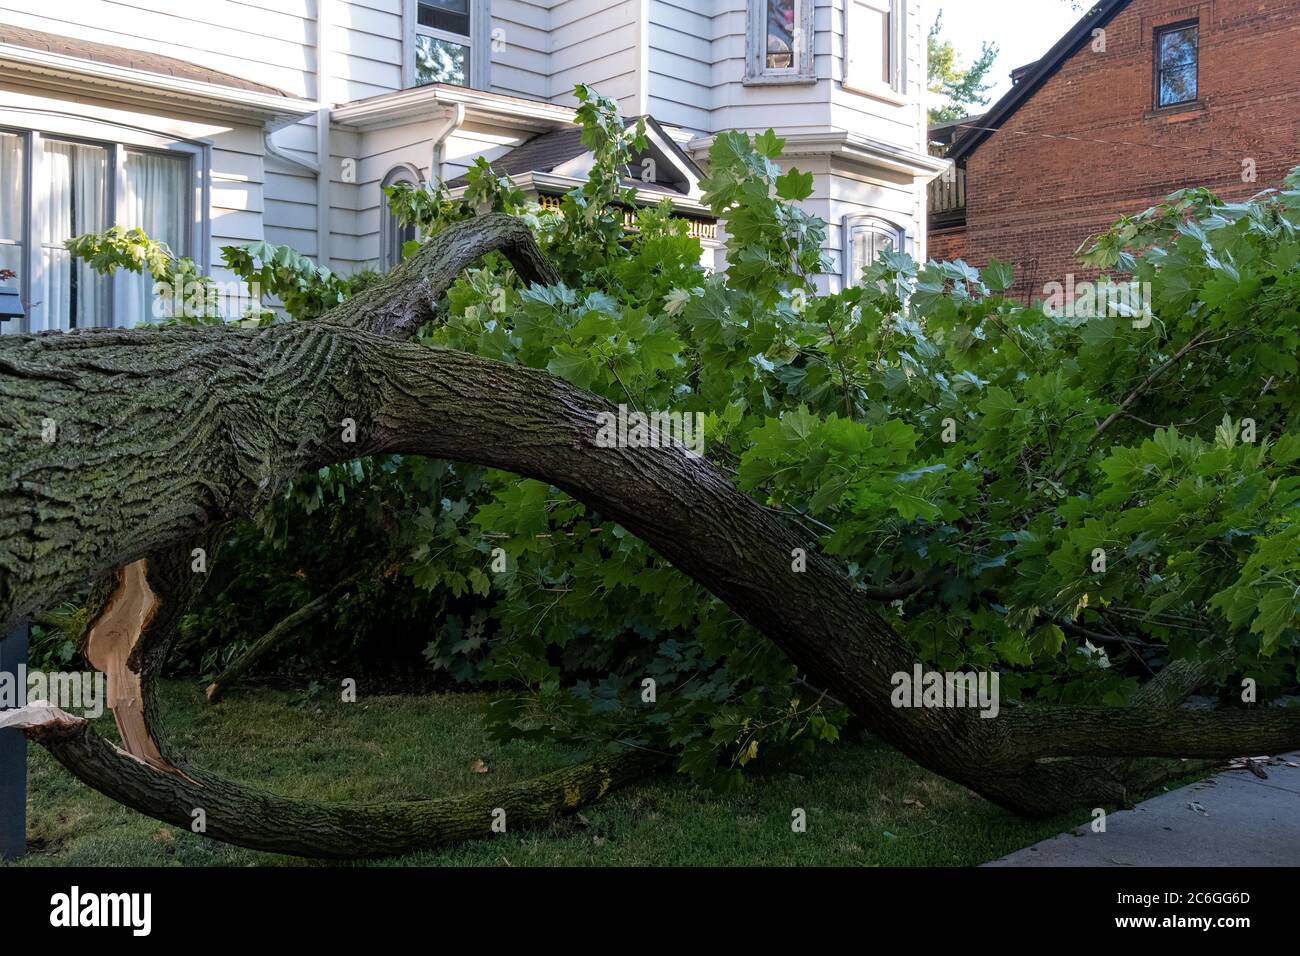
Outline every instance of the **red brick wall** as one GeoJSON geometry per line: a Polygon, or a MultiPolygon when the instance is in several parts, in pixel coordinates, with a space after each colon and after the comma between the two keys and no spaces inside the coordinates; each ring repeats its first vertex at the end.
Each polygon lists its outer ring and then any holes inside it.
{"type": "MultiPolygon", "coordinates": [[[[1288,169],[1300,164],[1300,0],[1134,0],[1105,27],[1106,52],[1094,52],[1086,43],[995,132],[968,157],[966,255],[979,267],[995,257],[1016,267],[1018,293],[1039,296],[1045,282],[1092,275],[1078,266],[1073,253],[1087,237],[1100,232],[1122,214],[1140,212],[1176,189],[1203,184],[1227,199],[1239,199],[1280,184],[1288,169]],[[1198,103],[1194,106],[1154,110],[1154,28],[1199,17],[1200,51],[1198,103]],[[1256,182],[1242,182],[1243,159],[1256,160],[1256,182]],[[1108,143],[1050,139],[1036,134],[1069,135],[1108,143]]],[[[931,255],[940,257],[932,236],[931,255]]]]}
{"type": "Polygon", "coordinates": [[[930,259],[940,261],[954,261],[967,258],[966,245],[966,227],[957,227],[938,230],[929,233],[927,239],[927,254],[930,259]]]}

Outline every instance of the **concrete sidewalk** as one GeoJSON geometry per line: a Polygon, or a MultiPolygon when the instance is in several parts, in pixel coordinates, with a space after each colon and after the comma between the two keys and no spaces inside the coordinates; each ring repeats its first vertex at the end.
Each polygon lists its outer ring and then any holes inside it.
{"type": "Polygon", "coordinates": [[[1104,833],[1094,833],[1088,824],[984,865],[1000,867],[1053,866],[1067,867],[1166,866],[1175,867],[1300,866],[1300,754],[1289,754],[1261,766],[1268,779],[1261,779],[1247,769],[1231,770],[1143,802],[1131,810],[1109,813],[1104,833]]]}

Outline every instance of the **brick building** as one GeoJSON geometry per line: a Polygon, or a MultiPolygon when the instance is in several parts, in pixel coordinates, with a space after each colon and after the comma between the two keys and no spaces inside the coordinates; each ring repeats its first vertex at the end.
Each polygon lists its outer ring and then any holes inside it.
{"type": "Polygon", "coordinates": [[[978,266],[995,257],[1016,267],[1017,294],[1039,296],[1045,283],[1083,274],[1074,250],[1121,215],[1142,210],[1179,188],[1203,184],[1226,199],[1241,199],[1280,184],[1288,170],[1300,164],[1300,0],[1102,0],[1039,61],[1013,72],[1013,88],[986,114],[934,133],[949,136],[961,189],[949,182],[946,203],[938,200],[943,184],[932,185],[930,255],[935,258],[965,258],[978,266]]]}

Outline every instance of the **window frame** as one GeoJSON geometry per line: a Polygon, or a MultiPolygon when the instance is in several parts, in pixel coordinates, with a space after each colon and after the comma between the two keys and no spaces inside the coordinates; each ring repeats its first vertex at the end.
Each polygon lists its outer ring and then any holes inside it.
{"type": "Polygon", "coordinates": [[[795,44],[795,66],[787,69],[771,69],[766,66],[767,36],[766,30],[768,9],[768,0],[748,0],[747,13],[745,85],[794,85],[815,83],[815,0],[794,0],[798,35],[805,38],[803,45],[795,44]]]}
{"type": "MultiPolygon", "coordinates": [[[[380,209],[380,249],[379,260],[381,271],[386,272],[390,271],[402,262],[402,247],[406,240],[395,242],[402,229],[388,202],[385,189],[402,181],[417,187],[422,181],[420,172],[413,164],[403,163],[390,169],[379,185],[380,209]]],[[[413,238],[419,238],[417,231],[413,238]]]]}
{"type": "Polygon", "coordinates": [[[404,87],[418,88],[415,60],[418,37],[427,36],[467,46],[468,67],[464,89],[487,90],[490,71],[490,0],[469,0],[470,31],[466,36],[419,24],[419,0],[405,0],[403,9],[404,29],[404,87]]]}
{"type": "Polygon", "coordinates": [[[30,130],[26,130],[0,126],[0,133],[18,136],[22,151],[20,200],[22,204],[18,241],[4,244],[17,246],[20,273],[16,284],[24,310],[24,316],[21,322],[0,322],[0,335],[12,331],[30,331],[31,300],[32,246],[33,241],[39,242],[39,235],[36,231],[33,212],[33,163],[32,156],[33,138],[30,130]]]}
{"type": "Polygon", "coordinates": [[[886,0],[889,7],[889,38],[888,49],[890,78],[888,82],[861,75],[861,67],[853,70],[853,64],[858,61],[850,58],[850,50],[855,48],[854,37],[863,28],[859,16],[855,15],[858,5],[854,0],[845,0],[843,51],[843,76],[842,85],[845,89],[902,105],[906,103],[906,86],[908,78],[906,49],[907,29],[907,0],[886,0]]]}
{"type": "Polygon", "coordinates": [[[1200,21],[1198,17],[1161,25],[1153,28],[1153,109],[1157,111],[1184,109],[1195,105],[1201,101],[1200,72],[1200,21]],[[1196,33],[1196,39],[1194,64],[1195,96],[1189,99],[1167,104],[1161,104],[1161,77],[1164,70],[1162,64],[1162,38],[1166,35],[1187,29],[1194,26],[1196,33]]]}
{"type": "MultiPolygon", "coordinates": [[[[23,228],[23,274],[18,285],[25,305],[24,332],[37,332],[60,328],[51,326],[42,301],[32,301],[45,275],[41,255],[46,209],[37,207],[36,184],[42,179],[45,140],[92,146],[106,150],[105,197],[105,221],[109,227],[121,223],[126,171],[125,164],[127,152],[153,153],[187,160],[191,188],[186,191],[187,219],[192,225],[187,234],[187,249],[172,251],[179,257],[191,257],[205,273],[210,271],[210,191],[211,145],[203,142],[174,139],[139,129],[123,127],[101,121],[71,117],[37,116],[30,126],[18,126],[0,120],[0,132],[18,135],[24,141],[23,228]],[[101,134],[114,132],[115,139],[101,134]]],[[[107,277],[109,304],[108,327],[122,327],[119,322],[120,303],[115,273],[107,277]]]]}
{"type": "Polygon", "coordinates": [[[896,251],[910,254],[910,237],[905,227],[878,213],[867,212],[845,214],[842,224],[841,253],[841,277],[844,288],[855,287],[861,285],[861,276],[855,268],[854,241],[857,233],[869,229],[876,234],[887,235],[894,239],[896,251]]]}

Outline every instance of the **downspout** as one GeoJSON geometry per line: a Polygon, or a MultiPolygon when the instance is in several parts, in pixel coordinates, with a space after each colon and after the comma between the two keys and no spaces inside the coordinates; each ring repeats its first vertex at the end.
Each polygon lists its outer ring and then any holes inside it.
{"type": "Polygon", "coordinates": [[[327,37],[330,20],[328,16],[331,0],[317,0],[317,97],[318,101],[317,122],[317,265],[322,268],[330,268],[330,226],[331,194],[330,160],[331,108],[325,94],[329,76],[328,67],[329,62],[327,37]]]}
{"type": "Polygon", "coordinates": [[[451,113],[445,118],[443,126],[434,133],[433,140],[430,173],[430,182],[435,183],[441,181],[444,158],[444,146],[449,137],[462,126],[465,118],[465,107],[463,103],[455,103],[452,108],[451,113]]]}
{"type": "Polygon", "coordinates": [[[318,175],[320,168],[318,164],[303,160],[284,152],[273,140],[273,131],[267,129],[264,139],[265,150],[267,154],[283,162],[302,169],[314,175],[318,175]]]}

